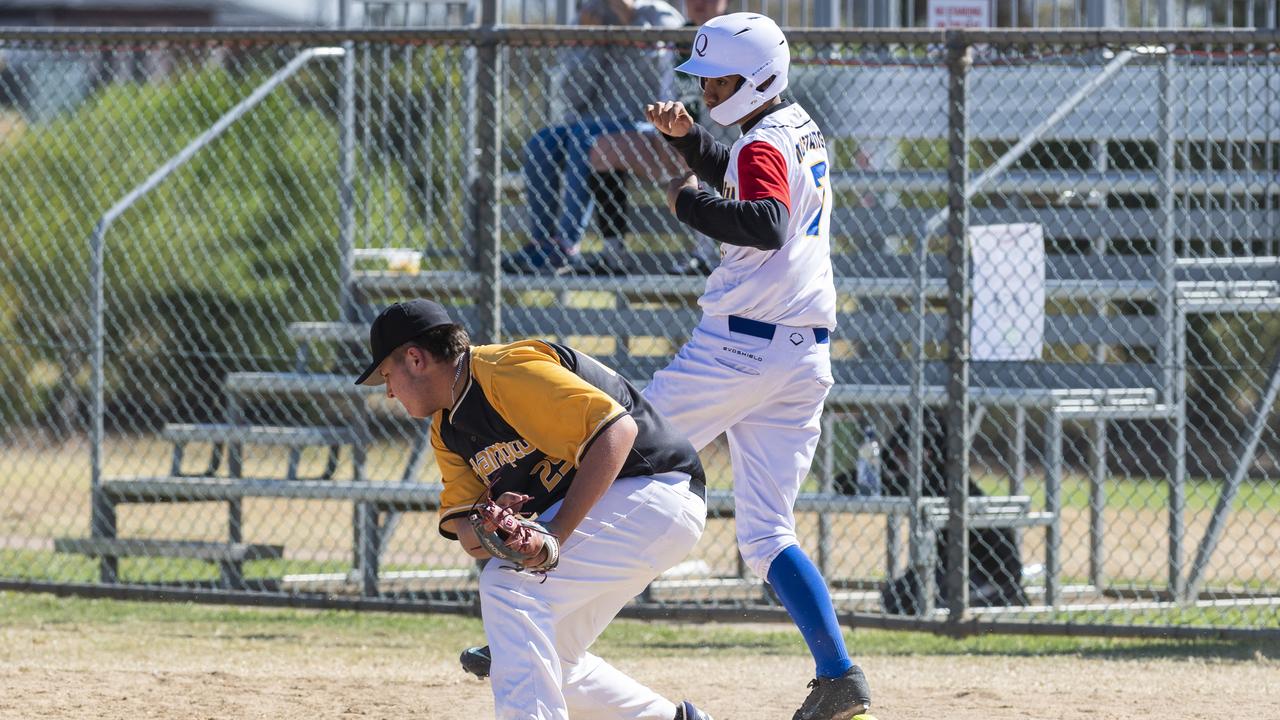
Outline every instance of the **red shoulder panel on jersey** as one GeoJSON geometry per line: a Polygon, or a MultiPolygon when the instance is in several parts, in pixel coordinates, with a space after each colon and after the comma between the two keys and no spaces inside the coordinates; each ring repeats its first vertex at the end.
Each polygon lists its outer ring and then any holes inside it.
{"type": "Polygon", "coordinates": [[[775,197],[791,211],[787,164],[782,154],[775,146],[763,141],[754,141],[741,148],[738,155],[738,188],[740,200],[756,200],[775,197]]]}

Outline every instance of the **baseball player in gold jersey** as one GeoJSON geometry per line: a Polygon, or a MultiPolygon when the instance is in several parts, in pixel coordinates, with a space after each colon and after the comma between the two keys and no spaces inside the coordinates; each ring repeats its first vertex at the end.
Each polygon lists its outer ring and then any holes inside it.
{"type": "Polygon", "coordinates": [[[356,383],[382,386],[415,418],[432,418],[431,439],[443,480],[439,531],[476,557],[489,557],[468,519],[477,505],[491,498],[506,507],[537,515],[541,528],[559,541],[559,565],[542,574],[500,561],[487,562],[480,576],[482,616],[492,655],[491,680],[499,720],[567,720],[570,716],[635,720],[711,720],[689,702],[673,703],[587,651],[620,609],[658,575],[684,558],[700,538],[706,517],[703,469],[690,443],[656,413],[635,387],[599,362],[566,346],[535,340],[472,347],[466,329],[452,322],[441,305],[425,299],[388,306],[373,323],[370,334],[371,363],[356,383]]]}

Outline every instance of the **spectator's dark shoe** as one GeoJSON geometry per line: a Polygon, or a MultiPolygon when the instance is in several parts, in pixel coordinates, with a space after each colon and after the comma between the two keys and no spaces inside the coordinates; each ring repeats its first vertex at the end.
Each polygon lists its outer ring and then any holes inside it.
{"type": "Polygon", "coordinates": [[[504,254],[501,261],[501,268],[503,272],[511,274],[548,274],[556,272],[557,268],[564,266],[570,259],[571,255],[561,250],[554,244],[531,242],[519,250],[511,253],[504,254]]]}
{"type": "Polygon", "coordinates": [[[588,276],[596,274],[590,258],[578,252],[574,252],[562,255],[562,259],[555,269],[554,274],[558,276],[588,276]]]}
{"type": "Polygon", "coordinates": [[[856,664],[847,672],[838,678],[816,678],[809,683],[810,693],[801,706],[793,716],[793,720],[849,720],[857,715],[866,713],[870,705],[870,696],[869,687],[862,670],[856,664]]]}
{"type": "Polygon", "coordinates": [[[463,670],[482,679],[488,677],[490,673],[491,661],[490,649],[487,645],[480,647],[471,647],[464,650],[459,658],[463,670]]]}
{"type": "Polygon", "coordinates": [[[710,715],[697,709],[691,702],[685,700],[679,705],[676,720],[713,720],[710,715]]]}
{"type": "Polygon", "coordinates": [[[620,255],[606,251],[589,255],[578,255],[576,260],[572,260],[560,270],[560,274],[565,274],[599,276],[624,276],[631,273],[631,264],[625,255],[620,255]]]}

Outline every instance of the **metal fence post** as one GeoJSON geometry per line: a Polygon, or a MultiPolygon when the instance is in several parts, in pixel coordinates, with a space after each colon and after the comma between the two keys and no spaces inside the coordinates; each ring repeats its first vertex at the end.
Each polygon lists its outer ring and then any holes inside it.
{"type": "MultiPolygon", "coordinates": [[[[356,312],[353,296],[355,209],[354,187],[355,117],[355,44],[347,40],[342,42],[343,54],[339,93],[338,186],[338,201],[339,257],[341,265],[339,272],[339,316],[345,321],[357,321],[356,312]]],[[[349,0],[341,0],[339,8],[339,26],[345,30],[350,24],[349,0]]]]}
{"type": "MultiPolygon", "coordinates": [[[[96,224],[90,240],[91,258],[91,298],[92,316],[91,339],[92,354],[91,373],[90,449],[91,457],[90,499],[91,505],[90,537],[114,537],[116,526],[114,509],[107,503],[100,490],[102,481],[105,402],[105,357],[104,278],[105,234],[111,220],[103,218],[96,224]]],[[[102,557],[100,561],[100,580],[105,583],[116,582],[118,568],[116,558],[102,557]]]]}
{"type": "Polygon", "coordinates": [[[1185,490],[1185,410],[1177,399],[1183,390],[1175,387],[1177,376],[1175,364],[1181,362],[1174,350],[1178,347],[1177,305],[1174,271],[1176,260],[1175,236],[1176,226],[1175,166],[1177,147],[1174,131],[1174,45],[1164,46],[1165,54],[1159,73],[1159,118],[1161,197],[1160,203],[1161,223],[1161,243],[1160,248],[1162,283],[1160,298],[1161,316],[1166,323],[1157,353],[1163,370],[1161,400],[1176,405],[1173,418],[1173,438],[1169,448],[1169,507],[1168,588],[1175,598],[1180,597],[1182,588],[1185,490]]]}
{"type": "Polygon", "coordinates": [[[481,342],[497,342],[501,336],[501,278],[500,271],[501,235],[498,184],[501,171],[502,50],[494,31],[497,21],[500,0],[483,0],[478,38],[476,73],[477,82],[475,147],[476,169],[471,182],[472,225],[474,229],[475,267],[481,281],[477,297],[478,325],[472,330],[481,342]]]}
{"type": "Polygon", "coordinates": [[[927,224],[917,238],[912,302],[915,318],[913,351],[908,402],[909,431],[908,467],[910,511],[908,515],[908,563],[919,579],[919,594],[914,604],[920,617],[932,613],[934,599],[933,584],[934,574],[931,561],[933,537],[922,514],[924,410],[925,354],[927,338],[926,295],[928,280],[928,252],[931,230],[927,224]]]}
{"type": "Polygon", "coordinates": [[[966,101],[968,73],[971,63],[968,41],[961,32],[947,37],[948,95],[948,143],[947,302],[948,381],[947,386],[947,448],[946,481],[949,508],[946,586],[949,624],[963,621],[968,601],[968,500],[970,435],[969,430],[969,354],[970,254],[967,237],[968,219],[968,179],[969,132],[966,101]]]}

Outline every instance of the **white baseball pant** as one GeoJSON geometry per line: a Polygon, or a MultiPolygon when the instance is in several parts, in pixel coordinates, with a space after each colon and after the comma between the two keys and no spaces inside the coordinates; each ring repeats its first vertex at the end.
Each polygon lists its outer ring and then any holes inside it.
{"type": "MultiPolygon", "coordinates": [[[[699,539],[705,525],[706,503],[690,490],[688,474],[671,472],[650,477],[618,478],[563,545],[559,566],[544,576],[517,571],[499,559],[488,561],[480,577],[482,617],[492,656],[491,681],[498,720],[671,720],[675,714],[675,704],[586,651],[623,606],[660,574],[685,558],[699,539]]],[[[558,504],[543,514],[543,520],[553,517],[558,504]]]]}
{"type": "Polygon", "coordinates": [[[787,547],[797,544],[793,506],[800,487],[809,471],[819,438],[823,403],[832,384],[828,330],[792,327],[706,314],[669,366],[657,372],[642,394],[700,450],[722,433],[726,432],[733,471],[737,543],[745,562],[760,578],[766,578],[772,561],[787,547]]]}

